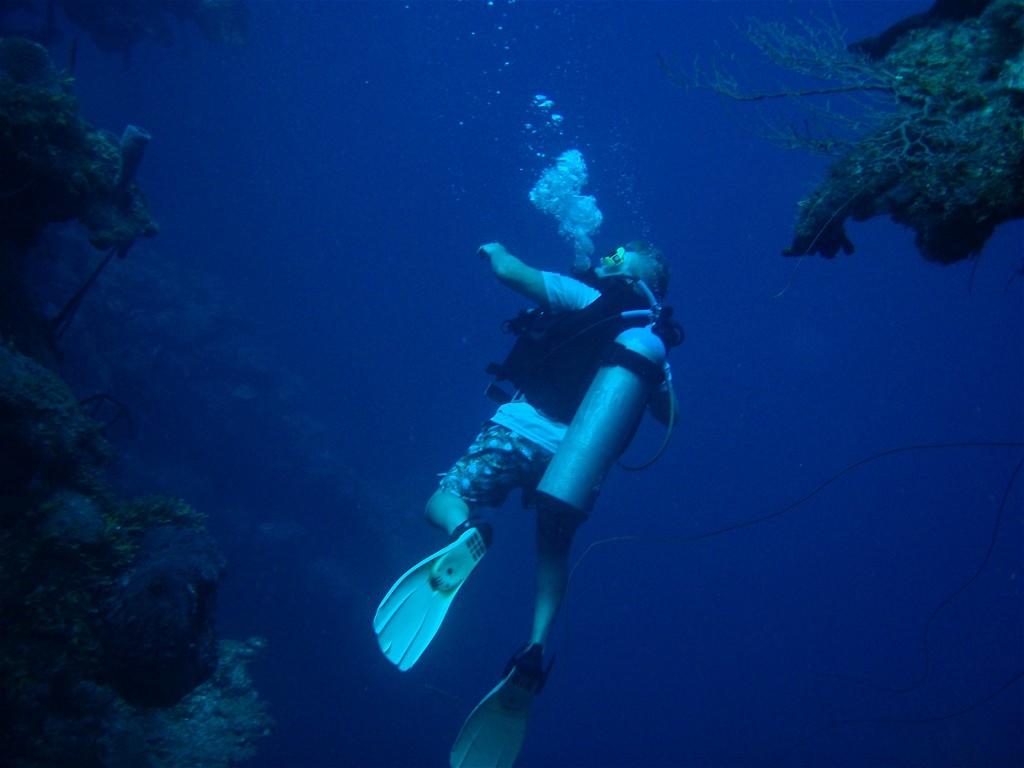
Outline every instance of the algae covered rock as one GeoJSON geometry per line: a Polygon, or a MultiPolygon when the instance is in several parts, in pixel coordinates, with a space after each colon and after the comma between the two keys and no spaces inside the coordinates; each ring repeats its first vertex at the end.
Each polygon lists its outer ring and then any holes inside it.
{"type": "Polygon", "coordinates": [[[45,47],[33,41],[17,37],[0,38],[0,73],[19,85],[31,85],[58,86],[58,77],[45,47]]]}
{"type": "Polygon", "coordinates": [[[240,763],[256,754],[256,743],[270,732],[271,722],[265,702],[259,697],[250,678],[249,665],[265,651],[265,642],[259,638],[251,638],[244,642],[222,641],[219,646],[217,667],[212,676],[173,707],[156,709],[133,708],[119,701],[110,709],[100,742],[99,754],[105,766],[146,766],[150,768],[226,768],[240,763]]]}
{"type": "Polygon", "coordinates": [[[92,487],[97,471],[109,458],[109,448],[97,424],[86,417],[66,384],[54,373],[35,361],[18,353],[4,344],[0,344],[0,474],[0,494],[22,490],[33,484],[87,488],[92,487]]]}
{"type": "Polygon", "coordinates": [[[158,232],[150,213],[144,196],[135,184],[119,184],[122,161],[121,145],[116,138],[92,127],[80,117],[70,78],[61,77],[54,71],[45,48],[35,43],[15,38],[0,38],[0,240],[23,245],[31,243],[45,224],[78,219],[88,230],[90,241],[97,248],[110,248],[158,232]]]}
{"type": "Polygon", "coordinates": [[[1024,0],[995,0],[979,4],[977,17],[931,19],[927,25],[910,25],[866,48],[874,58],[853,62],[874,90],[891,94],[892,108],[874,130],[853,143],[829,169],[826,178],[799,206],[795,235],[786,255],[817,253],[829,258],[855,249],[844,228],[846,219],[863,220],[882,214],[915,230],[917,248],[927,260],[950,264],[979,253],[999,223],[1024,216],[1024,101],[1020,87],[1024,39],[1024,0]]]}
{"type": "Polygon", "coordinates": [[[213,621],[217,586],[223,567],[223,560],[209,536],[201,531],[162,526],[148,530],[144,535],[133,565],[119,580],[110,597],[105,617],[106,673],[116,689],[128,702],[141,706],[171,706],[214,673],[217,649],[213,621]]]}
{"type": "Polygon", "coordinates": [[[87,31],[98,47],[104,50],[121,53],[127,61],[133,47],[146,40],[165,46],[174,45],[176,38],[176,28],[183,23],[191,23],[210,42],[240,45],[248,39],[249,11],[246,0],[105,0],[59,0],[65,15],[78,26],[87,31]]]}
{"type": "MultiPolygon", "coordinates": [[[[270,721],[245,669],[263,643],[218,643],[213,622],[216,590],[225,565],[199,514],[183,501],[167,497],[118,498],[102,475],[112,454],[101,425],[88,416],[101,413],[96,403],[115,402],[102,392],[79,401],[57,373],[56,332],[65,311],[50,320],[28,290],[33,242],[46,224],[76,219],[84,226],[92,246],[109,249],[102,263],[125,253],[135,239],[157,231],[134,177],[150,134],[129,125],[119,140],[80,119],[71,79],[56,70],[43,46],[19,38],[0,38],[0,614],[3,618],[0,647],[0,764],[29,768],[48,766],[229,766],[252,755],[255,741],[267,733],[270,721]]],[[[189,11],[216,27],[219,2],[196,2],[189,11]]],[[[92,8],[116,12],[115,4],[98,3],[92,8]]],[[[73,317],[76,301],[64,305],[73,317]]]]}
{"type": "Polygon", "coordinates": [[[100,471],[110,452],[97,424],[85,416],[66,384],[53,372],[5,344],[0,344],[0,617],[0,714],[5,726],[0,741],[0,763],[27,768],[61,765],[227,766],[253,753],[255,741],[270,728],[266,713],[243,667],[261,645],[219,644],[230,649],[229,659],[220,658],[213,625],[214,597],[224,562],[204,526],[205,518],[179,499],[158,496],[119,500],[105,487],[100,471]]]}
{"type": "Polygon", "coordinates": [[[83,493],[63,489],[56,492],[44,505],[45,516],[39,526],[39,536],[53,547],[73,551],[83,547],[101,545],[107,539],[106,522],[103,510],[97,500],[83,493]]]}

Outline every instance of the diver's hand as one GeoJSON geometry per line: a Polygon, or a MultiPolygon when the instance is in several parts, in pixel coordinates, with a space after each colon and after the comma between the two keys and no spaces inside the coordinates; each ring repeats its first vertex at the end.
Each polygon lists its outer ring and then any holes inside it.
{"type": "Polygon", "coordinates": [[[477,252],[480,258],[488,261],[494,274],[501,283],[543,306],[547,305],[547,292],[542,272],[526,264],[520,258],[510,253],[501,243],[491,242],[480,246],[477,252]]]}
{"type": "Polygon", "coordinates": [[[482,244],[478,249],[477,253],[480,259],[490,261],[493,266],[496,258],[499,262],[507,259],[511,255],[503,245],[496,242],[482,244]]]}
{"type": "Polygon", "coordinates": [[[493,272],[504,283],[508,277],[513,276],[521,269],[526,267],[521,260],[512,254],[500,243],[493,242],[481,245],[477,252],[480,258],[487,261],[491,267],[493,272]]]}

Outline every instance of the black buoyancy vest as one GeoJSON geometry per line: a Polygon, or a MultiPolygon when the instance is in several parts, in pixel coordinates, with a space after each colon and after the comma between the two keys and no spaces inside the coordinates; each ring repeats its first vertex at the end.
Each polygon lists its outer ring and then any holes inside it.
{"type": "Polygon", "coordinates": [[[518,317],[506,323],[506,327],[519,336],[505,360],[499,364],[491,364],[487,370],[499,380],[510,381],[530,403],[550,417],[567,424],[571,420],[591,383],[611,342],[626,328],[646,326],[650,321],[648,317],[622,318],[621,313],[630,310],[649,308],[649,304],[629,282],[619,279],[607,279],[599,284],[600,296],[584,308],[577,310],[553,312],[536,309],[522,312],[518,317]]]}

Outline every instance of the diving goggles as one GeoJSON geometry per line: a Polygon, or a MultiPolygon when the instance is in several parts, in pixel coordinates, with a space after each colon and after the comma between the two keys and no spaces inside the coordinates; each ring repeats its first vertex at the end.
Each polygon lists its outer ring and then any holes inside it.
{"type": "Polygon", "coordinates": [[[623,246],[619,246],[608,254],[600,259],[600,264],[608,274],[614,274],[622,271],[625,267],[626,255],[627,251],[623,246]]]}

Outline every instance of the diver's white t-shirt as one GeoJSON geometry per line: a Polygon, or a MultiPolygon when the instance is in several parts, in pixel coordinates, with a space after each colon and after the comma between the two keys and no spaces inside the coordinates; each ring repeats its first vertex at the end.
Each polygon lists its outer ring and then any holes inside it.
{"type": "MultiPolygon", "coordinates": [[[[518,393],[512,401],[499,407],[491,421],[508,429],[552,453],[556,452],[566,433],[567,425],[550,418],[531,405],[518,393]]],[[[577,310],[586,307],[601,295],[599,291],[571,277],[551,272],[542,272],[548,305],[552,312],[577,310]]]]}

